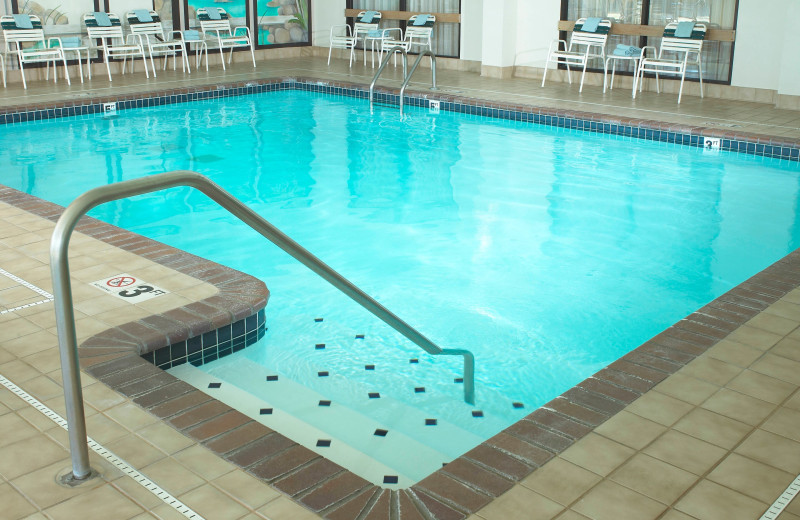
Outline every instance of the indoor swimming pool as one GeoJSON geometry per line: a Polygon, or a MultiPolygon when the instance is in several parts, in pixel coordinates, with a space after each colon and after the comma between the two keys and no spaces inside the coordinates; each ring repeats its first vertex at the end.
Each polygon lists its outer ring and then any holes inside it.
{"type": "Polygon", "coordinates": [[[800,245],[797,201],[800,166],[795,162],[494,119],[413,108],[402,122],[395,107],[379,107],[370,115],[366,100],[295,91],[120,111],[118,117],[84,116],[3,127],[6,145],[0,152],[0,183],[63,205],[94,186],[177,169],[195,170],[219,184],[443,348],[470,349],[476,356],[476,405],[463,403],[461,359],[433,359],[196,191],[181,188],[107,204],[92,212],[92,216],[264,279],[270,290],[266,335],[257,345],[199,367],[184,364],[171,371],[219,399],[377,483],[384,474],[399,475],[398,485],[409,485],[521,418],[800,245]],[[208,384],[223,382],[213,393],[208,384]]]}

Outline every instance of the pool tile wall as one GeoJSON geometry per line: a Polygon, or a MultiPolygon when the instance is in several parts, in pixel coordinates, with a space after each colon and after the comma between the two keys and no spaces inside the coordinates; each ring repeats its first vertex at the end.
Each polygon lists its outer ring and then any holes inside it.
{"type": "MultiPolygon", "coordinates": [[[[585,112],[489,102],[462,96],[425,92],[409,92],[404,97],[405,105],[427,108],[431,100],[439,101],[441,110],[477,116],[491,117],[633,138],[705,148],[709,146],[709,138],[719,139],[720,150],[800,162],[800,140],[751,134],[724,129],[665,123],[641,119],[616,117],[585,112]]],[[[0,124],[18,124],[62,117],[78,116],[95,117],[105,114],[106,105],[111,104],[118,110],[152,107],[164,105],[286,90],[300,90],[331,95],[369,99],[369,91],[363,85],[294,77],[257,80],[223,85],[175,89],[162,92],[99,97],[88,101],[66,101],[53,105],[38,105],[0,109],[0,124]]],[[[381,87],[374,90],[375,103],[399,105],[399,90],[381,87]]]]}

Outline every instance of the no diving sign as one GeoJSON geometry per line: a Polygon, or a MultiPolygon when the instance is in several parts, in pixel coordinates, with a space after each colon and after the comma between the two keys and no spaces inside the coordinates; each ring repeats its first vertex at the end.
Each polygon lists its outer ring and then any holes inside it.
{"type": "Polygon", "coordinates": [[[89,284],[107,293],[132,303],[138,303],[161,295],[168,294],[167,291],[128,274],[119,274],[114,276],[93,282],[89,284]]]}

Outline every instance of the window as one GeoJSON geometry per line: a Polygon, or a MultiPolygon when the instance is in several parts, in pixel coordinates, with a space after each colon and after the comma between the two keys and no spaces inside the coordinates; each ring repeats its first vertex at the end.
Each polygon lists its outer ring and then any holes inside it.
{"type": "MultiPolygon", "coordinates": [[[[347,0],[347,8],[360,10],[393,11],[402,11],[428,13],[446,13],[461,14],[461,0],[347,0]]],[[[460,54],[460,24],[440,21],[437,19],[433,32],[433,51],[437,56],[458,58],[460,54]]],[[[391,20],[384,17],[381,21],[381,28],[399,27],[405,30],[406,20],[391,20]]]]}
{"type": "MultiPolygon", "coordinates": [[[[582,17],[606,17],[618,24],[665,25],[670,22],[692,20],[704,23],[711,29],[735,29],[738,6],[738,0],[562,0],[562,19],[573,20],[582,17]]],[[[703,81],[730,84],[733,55],[733,43],[708,40],[703,47],[703,81]]],[[[639,46],[650,45],[658,48],[661,38],[631,36],[611,35],[608,41],[609,49],[620,43],[639,46]]],[[[687,78],[695,74],[690,68],[687,78]]],[[[632,73],[632,64],[628,64],[629,68],[628,72],[632,73]]]]}

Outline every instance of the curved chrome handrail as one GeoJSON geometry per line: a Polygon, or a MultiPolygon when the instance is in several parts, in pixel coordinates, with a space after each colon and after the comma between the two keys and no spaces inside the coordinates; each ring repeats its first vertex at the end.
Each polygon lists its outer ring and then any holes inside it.
{"type": "Polygon", "coordinates": [[[431,90],[437,90],[436,81],[436,55],[430,50],[425,50],[419,54],[418,58],[405,78],[400,90],[400,115],[403,116],[404,98],[404,92],[410,80],[420,63],[423,57],[427,55],[431,57],[432,83],[431,90]]]}
{"type": "MultiPolygon", "coordinates": [[[[401,46],[395,46],[390,48],[386,56],[385,60],[382,60],[376,73],[373,78],[369,88],[369,93],[370,113],[373,109],[373,97],[374,87],[378,78],[388,63],[391,56],[396,52],[401,52],[403,59],[403,72],[404,78],[406,77],[408,62],[408,58],[406,50],[401,46]]],[[[401,102],[402,104],[402,97],[401,102]]]]}
{"type": "Polygon", "coordinates": [[[464,357],[464,398],[467,403],[474,404],[474,356],[470,351],[461,349],[442,349],[350,282],[330,267],[219,186],[196,172],[181,170],[121,182],[95,188],[79,196],[65,209],[55,226],[50,245],[51,270],[67,420],[74,480],[83,480],[91,475],[89,461],[74,312],[68,261],[69,239],[80,218],[96,206],[107,202],[179,186],[188,186],[199,190],[239,219],[337,288],[363,307],[427,352],[433,355],[459,355],[464,357]]]}

